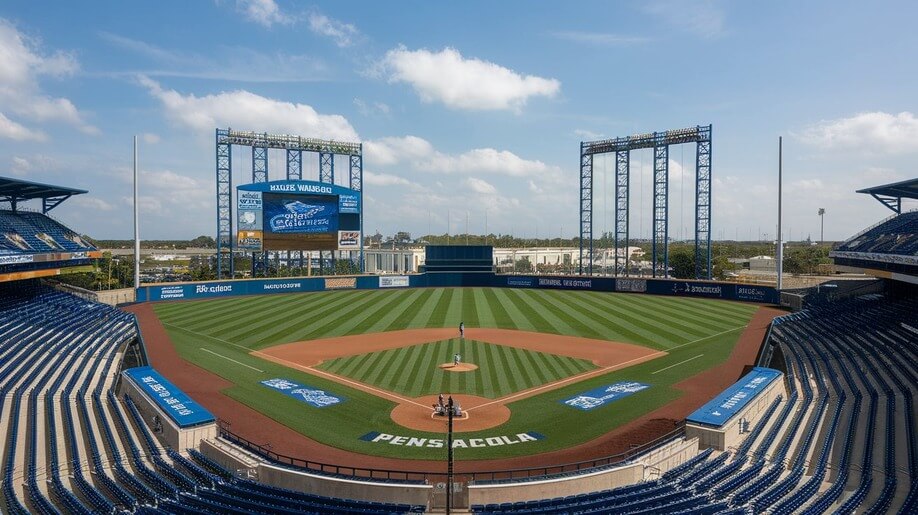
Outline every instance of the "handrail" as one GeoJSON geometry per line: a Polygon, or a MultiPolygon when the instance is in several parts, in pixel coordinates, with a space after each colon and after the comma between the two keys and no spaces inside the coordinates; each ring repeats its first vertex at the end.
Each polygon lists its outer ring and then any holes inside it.
{"type": "MultiPolygon", "coordinates": [[[[248,451],[275,463],[300,469],[305,472],[317,472],[325,474],[343,475],[359,479],[382,479],[390,481],[421,481],[430,482],[445,479],[446,473],[423,471],[380,469],[332,464],[288,456],[270,450],[270,443],[257,444],[229,430],[225,421],[218,419],[219,435],[248,451]]],[[[628,461],[637,455],[650,450],[679,436],[684,433],[684,421],[677,428],[655,439],[618,454],[590,460],[538,467],[485,471],[457,472],[456,476],[465,478],[470,481],[480,480],[485,481],[521,479],[527,479],[535,477],[548,477],[576,472],[583,472],[628,461]]]]}

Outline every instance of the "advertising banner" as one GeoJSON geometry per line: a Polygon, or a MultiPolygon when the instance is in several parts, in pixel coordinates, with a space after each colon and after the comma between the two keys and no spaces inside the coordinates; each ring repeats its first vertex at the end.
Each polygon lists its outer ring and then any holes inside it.
{"type": "Polygon", "coordinates": [[[345,400],[341,395],[334,395],[307,385],[302,385],[295,382],[279,378],[261,381],[261,384],[316,408],[323,408],[341,403],[345,400]]]}
{"type": "Polygon", "coordinates": [[[720,394],[690,415],[686,420],[692,422],[720,427],[742,409],[770,384],[781,376],[781,371],[760,367],[755,367],[749,373],[720,394]]]}
{"type": "Polygon", "coordinates": [[[384,288],[409,287],[409,276],[379,276],[379,287],[384,288]]]}
{"type": "Polygon", "coordinates": [[[339,212],[344,213],[355,214],[360,213],[360,194],[339,193],[339,212]]]}
{"type": "Polygon", "coordinates": [[[151,367],[145,366],[126,370],[124,374],[181,428],[207,423],[214,422],[215,418],[202,406],[198,404],[157,372],[151,367]]]}
{"type": "Polygon", "coordinates": [[[258,191],[237,190],[237,237],[236,248],[243,250],[261,251],[263,247],[263,237],[262,230],[263,214],[262,193],[258,191]]]}
{"type": "Polygon", "coordinates": [[[237,233],[237,241],[236,248],[242,250],[248,250],[261,251],[263,247],[264,236],[262,230],[244,230],[240,229],[237,233]]]}
{"type": "Polygon", "coordinates": [[[338,250],[359,250],[361,234],[359,231],[338,231],[338,250]]]}
{"type": "Polygon", "coordinates": [[[620,382],[614,384],[601,387],[591,390],[570,398],[560,401],[563,404],[584,411],[589,411],[646,389],[651,385],[637,382],[620,382]]]}
{"type": "Polygon", "coordinates": [[[647,291],[647,281],[644,279],[640,279],[618,278],[616,281],[616,291],[623,292],[628,292],[643,293],[647,291]]]}
{"type": "Polygon", "coordinates": [[[264,231],[279,234],[303,234],[336,232],[338,228],[338,204],[333,197],[323,197],[317,196],[266,194],[263,199],[264,219],[264,231]]]}

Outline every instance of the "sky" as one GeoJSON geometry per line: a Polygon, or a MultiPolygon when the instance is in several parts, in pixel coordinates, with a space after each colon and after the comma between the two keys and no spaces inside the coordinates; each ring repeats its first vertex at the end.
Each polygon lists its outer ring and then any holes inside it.
{"type": "MultiPolygon", "coordinates": [[[[51,212],[76,230],[99,239],[132,238],[132,137],[139,136],[141,236],[146,239],[183,239],[216,234],[214,130],[219,127],[364,143],[365,232],[455,233],[500,233],[523,237],[573,237],[579,233],[579,142],[712,123],[713,239],[774,239],[776,233],[778,136],[784,140],[784,239],[819,238],[818,208],[825,208],[825,239],[842,240],[892,213],[858,189],[918,177],[918,83],[917,2],[786,1],[500,2],[302,2],[290,0],[163,0],[156,2],[45,2],[6,0],[0,6],[0,175],[90,190],[51,212]]],[[[670,146],[670,237],[693,238],[695,145],[670,146]]],[[[652,226],[652,153],[645,150],[631,152],[631,238],[649,238],[652,226]]],[[[594,234],[613,230],[614,155],[594,159],[594,234]]],[[[233,171],[235,184],[251,181],[251,149],[234,146],[233,171]]],[[[279,149],[269,155],[269,179],[284,178],[285,157],[279,149]]],[[[304,154],[304,178],[318,179],[318,155],[304,154]]],[[[338,182],[346,180],[344,161],[339,163],[338,182]]]]}

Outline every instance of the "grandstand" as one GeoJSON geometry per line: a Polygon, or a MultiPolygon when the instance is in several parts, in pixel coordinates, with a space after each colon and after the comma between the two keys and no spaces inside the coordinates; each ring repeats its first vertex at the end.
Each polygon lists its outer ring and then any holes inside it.
{"type": "MultiPolygon", "coordinates": [[[[756,370],[775,378],[768,396],[751,396],[720,423],[704,428],[705,417],[737,398],[732,388],[688,418],[701,423],[699,431],[723,431],[723,446],[684,429],[636,455],[559,474],[546,473],[521,479],[498,472],[486,480],[473,477],[468,486],[469,509],[476,513],[918,513],[918,427],[914,403],[918,380],[918,359],[918,282],[908,263],[892,263],[886,256],[915,257],[915,213],[904,213],[864,231],[838,247],[836,259],[888,274],[881,287],[865,294],[856,289],[844,300],[822,298],[774,321],[756,370]],[[629,479],[607,487],[597,486],[613,477],[629,479]]],[[[5,513],[414,513],[437,508],[432,501],[417,502],[417,490],[433,488],[423,481],[368,478],[348,473],[344,467],[329,472],[274,462],[269,454],[250,452],[225,430],[192,440],[158,426],[178,419],[160,421],[155,401],[132,384],[146,361],[135,315],[59,291],[33,278],[0,283],[0,509],[5,513]],[[309,487],[284,487],[271,480],[296,475],[309,487]],[[388,500],[372,499],[373,487],[390,491],[388,500]],[[260,471],[256,478],[238,474],[239,469],[260,471]],[[252,469],[235,465],[254,462],[252,469]]],[[[0,216],[4,230],[22,237],[3,256],[61,255],[83,245],[74,232],[43,214],[19,212],[16,202],[0,216]]],[[[34,261],[9,261],[8,275],[34,271],[34,261]]],[[[63,267],[70,261],[49,259],[40,262],[63,267]]],[[[187,431],[214,422],[204,417],[187,431]]],[[[748,376],[736,384],[747,389],[748,376]]]]}

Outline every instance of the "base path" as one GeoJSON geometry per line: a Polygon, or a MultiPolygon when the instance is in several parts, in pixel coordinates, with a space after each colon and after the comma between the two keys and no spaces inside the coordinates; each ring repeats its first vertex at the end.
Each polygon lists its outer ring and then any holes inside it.
{"type": "MultiPolygon", "coordinates": [[[[143,335],[150,364],[182,390],[209,410],[232,431],[253,442],[271,445],[271,450],[278,454],[327,463],[368,468],[441,473],[445,470],[442,461],[426,460],[405,460],[364,455],[327,446],[302,435],[222,393],[231,383],[210,372],[183,360],[176,351],[166,330],[148,302],[127,307],[126,311],[135,313],[143,335]]],[[[626,452],[635,444],[645,443],[670,431],[689,414],[741,377],[745,366],[753,363],[771,318],[786,313],[776,309],[763,307],[758,310],[741,336],[729,359],[720,365],[675,385],[685,391],[685,395],[673,402],[587,443],[574,447],[537,455],[491,460],[473,460],[456,462],[456,473],[476,471],[496,471],[520,468],[548,466],[593,459],[626,452]]],[[[439,339],[457,337],[456,330],[443,329],[439,339]]],[[[483,339],[478,333],[482,329],[468,329],[467,338],[483,339]]],[[[430,341],[426,336],[419,343],[430,341]]]]}
{"type": "MultiPolygon", "coordinates": [[[[631,344],[577,337],[503,329],[466,328],[466,337],[482,342],[589,360],[596,365],[596,369],[493,399],[461,394],[463,408],[470,416],[454,423],[454,432],[478,431],[495,427],[508,421],[512,412],[506,405],[511,402],[542,393],[583,380],[664,356],[666,352],[631,344]]],[[[283,344],[251,352],[255,356],[289,367],[324,377],[396,402],[398,404],[390,414],[393,421],[406,428],[425,431],[439,431],[445,427],[441,420],[431,418],[433,402],[426,397],[412,398],[322,370],[314,367],[326,360],[438,341],[454,337],[454,332],[449,329],[415,329],[321,339],[283,344]]],[[[448,362],[437,366],[449,372],[468,372],[478,368],[476,364],[448,362]]]]}

